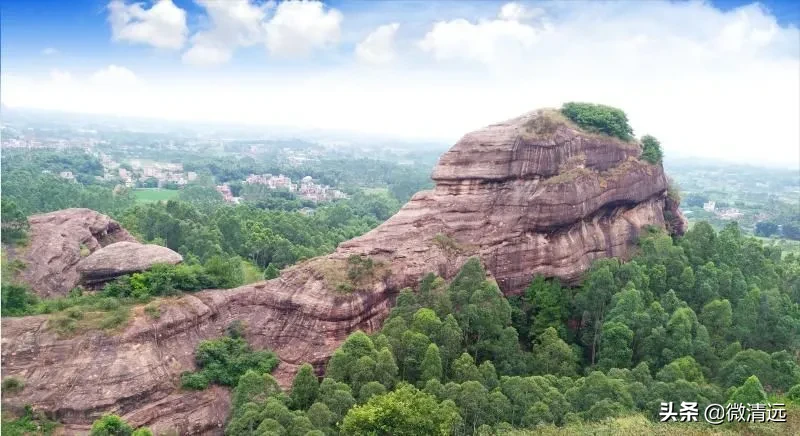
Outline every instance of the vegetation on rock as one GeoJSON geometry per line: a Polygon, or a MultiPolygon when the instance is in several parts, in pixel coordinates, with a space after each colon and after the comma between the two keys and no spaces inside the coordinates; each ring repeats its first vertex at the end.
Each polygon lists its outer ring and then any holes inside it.
{"type": "Polygon", "coordinates": [[[200,369],[196,372],[187,372],[181,375],[181,383],[184,388],[193,389],[205,389],[210,383],[214,383],[226,386],[236,386],[239,378],[249,370],[253,370],[263,374],[269,373],[278,365],[278,360],[274,353],[268,350],[254,351],[236,329],[232,329],[227,336],[217,339],[203,341],[198,345],[195,355],[196,365],[200,369]]]}
{"type": "Polygon", "coordinates": [[[652,164],[660,164],[663,158],[663,154],[660,143],[656,138],[651,135],[645,135],[641,138],[642,150],[641,158],[652,164]]]}
{"type": "Polygon", "coordinates": [[[784,256],[744,236],[734,224],[718,233],[706,225],[697,225],[678,241],[653,229],[642,234],[639,255],[625,264],[613,259],[597,260],[579,288],[567,289],[555,282],[537,276],[521,297],[505,298],[476,259],[468,260],[448,286],[431,274],[423,280],[417,292],[402,291],[382,329],[373,335],[354,332],[333,355],[318,390],[310,366],[299,372],[289,396],[274,388],[254,401],[237,401],[226,434],[255,434],[267,428],[290,432],[297,428],[317,430],[328,434],[492,434],[514,429],[561,427],[566,434],[623,419],[634,419],[638,428],[652,428],[634,415],[656,419],[661,401],[697,401],[701,410],[710,403],[763,401],[783,395],[792,398],[800,381],[800,369],[790,352],[797,349],[800,326],[796,300],[800,287],[800,258],[784,256]]]}
{"type": "Polygon", "coordinates": [[[576,102],[568,102],[563,105],[561,109],[561,113],[586,131],[594,133],[600,133],[619,138],[624,141],[630,141],[633,137],[633,130],[628,122],[627,116],[622,110],[609,106],[597,104],[576,102]]]}

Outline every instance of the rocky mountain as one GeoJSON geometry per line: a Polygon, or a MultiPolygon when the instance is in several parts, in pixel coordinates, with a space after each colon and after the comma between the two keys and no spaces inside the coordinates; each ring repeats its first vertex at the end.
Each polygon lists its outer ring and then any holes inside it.
{"type": "Polygon", "coordinates": [[[94,285],[126,274],[145,270],[158,263],[177,264],[183,260],[181,255],[165,247],[149,244],[140,244],[117,222],[107,216],[86,208],[74,208],[28,217],[30,243],[22,249],[15,249],[10,260],[19,259],[25,266],[18,279],[27,284],[37,296],[49,298],[65,296],[78,285],[94,285]]]}
{"type": "Polygon", "coordinates": [[[30,227],[29,235],[30,243],[18,257],[26,265],[21,278],[40,297],[53,297],[64,296],[80,282],[80,274],[75,267],[85,257],[106,246],[120,241],[137,242],[134,238],[115,221],[107,216],[88,209],[74,208],[32,216],[28,219],[30,227]]]}
{"type": "Polygon", "coordinates": [[[395,216],[367,234],[341,244],[332,255],[312,259],[284,270],[279,278],[226,291],[205,291],[161,302],[162,314],[157,320],[146,317],[138,306],[130,323],[117,336],[94,331],[64,339],[49,330],[47,316],[3,319],[2,368],[4,375],[16,375],[25,381],[25,389],[16,396],[2,399],[4,407],[19,408],[28,403],[48,411],[74,431],[85,429],[102,413],[112,411],[136,426],[147,425],[157,432],[176,428],[181,434],[221,434],[230,399],[224,388],[190,393],[179,389],[179,373],[194,368],[193,351],[200,340],[220,336],[232,321],[243,321],[246,339],[256,347],[268,347],[282,359],[274,375],[286,386],[298,365],[310,361],[320,370],[330,355],[347,335],[358,328],[369,332],[380,326],[400,288],[414,285],[429,271],[450,278],[467,258],[478,255],[505,293],[519,293],[536,273],[575,283],[594,259],[607,256],[630,257],[640,228],[650,225],[682,232],[684,223],[676,203],[667,197],[668,182],[661,166],[639,161],[640,145],[582,131],[554,111],[540,110],[467,134],[441,158],[433,174],[435,189],[416,194],[395,216]]]}

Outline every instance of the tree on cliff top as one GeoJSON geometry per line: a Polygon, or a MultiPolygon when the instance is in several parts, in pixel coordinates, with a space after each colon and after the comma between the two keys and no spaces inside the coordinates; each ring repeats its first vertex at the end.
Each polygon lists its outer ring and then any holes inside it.
{"type": "Polygon", "coordinates": [[[572,102],[568,102],[563,105],[561,109],[562,114],[577,124],[581,128],[590,132],[600,133],[619,138],[625,141],[630,141],[633,137],[633,128],[629,125],[626,113],[620,109],[608,106],[590,103],[572,102]]]}
{"type": "Polygon", "coordinates": [[[661,148],[660,143],[656,138],[651,135],[644,135],[641,139],[642,148],[642,152],[641,157],[646,161],[652,164],[656,164],[661,163],[663,157],[663,153],[661,148]]]}

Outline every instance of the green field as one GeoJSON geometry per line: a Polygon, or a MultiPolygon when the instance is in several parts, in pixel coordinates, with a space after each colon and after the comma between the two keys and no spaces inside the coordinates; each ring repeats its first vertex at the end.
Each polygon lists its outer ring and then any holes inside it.
{"type": "Polygon", "coordinates": [[[134,195],[137,201],[145,203],[148,202],[164,201],[177,198],[179,191],[153,188],[141,188],[137,189],[134,189],[134,195]]]}

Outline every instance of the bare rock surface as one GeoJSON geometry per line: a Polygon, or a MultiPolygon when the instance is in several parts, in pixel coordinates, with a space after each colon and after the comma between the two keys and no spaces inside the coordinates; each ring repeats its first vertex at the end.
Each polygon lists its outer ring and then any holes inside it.
{"type": "Polygon", "coordinates": [[[168,248],[153,244],[142,244],[134,242],[124,241],[108,245],[96,251],[84,258],[77,264],[76,269],[85,283],[95,283],[110,280],[125,274],[146,270],[156,264],[167,264],[174,265],[183,261],[182,255],[168,248]]]}
{"type": "Polygon", "coordinates": [[[141,307],[116,337],[95,331],[64,340],[48,330],[45,316],[2,319],[2,371],[26,380],[23,392],[2,400],[5,407],[17,409],[28,403],[48,411],[71,428],[85,428],[105,411],[115,411],[135,425],[148,425],[157,430],[176,429],[182,434],[221,434],[229,395],[180,391],[179,373],[194,368],[193,352],[199,340],[221,336],[232,321],[243,321],[247,340],[257,348],[271,348],[282,360],[274,375],[287,387],[298,365],[310,361],[320,370],[335,348],[355,329],[371,331],[379,328],[401,288],[416,285],[422,276],[430,271],[451,278],[467,258],[478,255],[505,293],[519,293],[536,273],[575,283],[594,259],[610,256],[627,258],[633,254],[635,239],[644,225],[664,228],[669,220],[673,232],[682,219],[675,202],[668,204],[667,181],[661,166],[639,161],[639,145],[599,135],[585,134],[553,112],[538,111],[467,134],[441,158],[433,174],[435,189],[418,193],[395,216],[365,235],[343,243],[330,255],[309,260],[284,270],[277,279],[225,291],[207,291],[161,301],[162,314],[156,321],[142,314],[141,307]],[[346,273],[349,256],[368,256],[377,264],[371,277],[357,283],[348,282],[346,273]]]}
{"type": "Polygon", "coordinates": [[[28,246],[24,249],[21,259],[26,266],[20,278],[24,282],[40,297],[51,297],[64,296],[79,283],[80,275],[75,268],[82,259],[82,254],[87,255],[113,243],[124,241],[136,242],[134,238],[115,221],[107,216],[89,209],[74,208],[44,214],[34,215],[29,218],[30,229],[28,246]]]}

